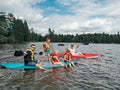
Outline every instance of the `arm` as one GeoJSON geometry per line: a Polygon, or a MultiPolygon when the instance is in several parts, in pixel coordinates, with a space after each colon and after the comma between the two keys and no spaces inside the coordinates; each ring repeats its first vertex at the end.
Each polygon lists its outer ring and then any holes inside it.
{"type": "Polygon", "coordinates": [[[70,61],[66,59],[66,54],[64,57],[64,60],[69,62],[70,61]]]}
{"type": "Polygon", "coordinates": [[[39,54],[37,53],[37,52],[33,54],[35,55],[39,54]]]}
{"type": "Polygon", "coordinates": [[[79,48],[79,45],[77,45],[76,48],[79,48]]]}
{"type": "Polygon", "coordinates": [[[28,51],[26,52],[24,57],[25,61],[27,61],[31,62],[32,61],[31,57],[31,53],[32,52],[28,51]]]}
{"type": "Polygon", "coordinates": [[[55,58],[59,61],[58,57],[56,56],[53,57],[55,58]]]}
{"type": "Polygon", "coordinates": [[[72,59],[71,54],[69,58],[70,60],[68,61],[72,61],[72,59]]]}
{"type": "Polygon", "coordinates": [[[43,42],[41,47],[40,45],[40,50],[43,50],[43,44],[44,44],[43,42]]]}

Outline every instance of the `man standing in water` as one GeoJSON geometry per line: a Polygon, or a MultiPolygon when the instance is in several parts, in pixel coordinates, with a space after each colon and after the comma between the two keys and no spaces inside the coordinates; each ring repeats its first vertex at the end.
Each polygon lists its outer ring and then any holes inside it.
{"type": "Polygon", "coordinates": [[[42,64],[46,55],[48,58],[48,60],[51,64],[50,57],[50,53],[52,49],[50,43],[51,42],[50,38],[46,38],[46,39],[43,43],[42,49],[43,49],[42,62],[42,64]]]}

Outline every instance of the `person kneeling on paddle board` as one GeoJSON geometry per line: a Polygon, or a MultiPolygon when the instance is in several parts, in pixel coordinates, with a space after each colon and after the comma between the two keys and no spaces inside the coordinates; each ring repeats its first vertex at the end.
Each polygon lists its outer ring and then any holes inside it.
{"type": "Polygon", "coordinates": [[[36,45],[34,44],[32,44],[30,49],[29,49],[25,52],[24,53],[24,64],[27,66],[36,66],[41,69],[43,69],[39,60],[35,60],[34,57],[35,53],[34,52],[36,48],[36,45]]]}
{"type": "Polygon", "coordinates": [[[62,66],[66,66],[61,62],[59,61],[58,56],[58,51],[56,49],[52,55],[52,64],[60,64],[62,66]]]}
{"type": "Polygon", "coordinates": [[[66,51],[64,53],[64,62],[67,63],[71,63],[69,64],[70,68],[72,66],[74,66],[74,64],[71,56],[72,56],[69,50],[67,48],[66,51]]]}
{"type": "Polygon", "coordinates": [[[80,52],[76,52],[76,50],[79,46],[78,44],[75,49],[74,45],[71,45],[69,49],[71,54],[74,55],[79,55],[83,56],[84,55],[80,52]]]}

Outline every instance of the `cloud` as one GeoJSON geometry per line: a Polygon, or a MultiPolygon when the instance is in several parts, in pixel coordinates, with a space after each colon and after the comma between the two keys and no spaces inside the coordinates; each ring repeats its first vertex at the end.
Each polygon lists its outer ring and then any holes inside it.
{"type": "Polygon", "coordinates": [[[68,19],[68,23],[64,24],[63,25],[63,29],[65,26],[65,30],[67,26],[68,28],[66,29],[69,29],[70,24],[72,28],[72,24],[74,29],[74,27],[73,23],[75,21],[77,21],[76,29],[81,32],[88,32],[92,33],[94,32],[99,33],[103,32],[110,33],[115,33],[120,29],[119,27],[120,21],[119,17],[120,19],[120,11],[119,7],[120,5],[119,0],[117,0],[114,2],[113,2],[109,0],[68,0],[70,1],[66,0],[56,0],[61,4],[67,6],[69,6],[72,11],[73,9],[73,11],[75,14],[74,18],[73,22],[72,21],[71,23],[68,19]]]}
{"type": "Polygon", "coordinates": [[[80,25],[80,24],[76,22],[71,22],[73,23],[69,23],[65,25],[61,25],[60,28],[63,29],[70,30],[74,30],[79,29],[80,25]]]}
{"type": "Polygon", "coordinates": [[[43,34],[46,34],[48,30],[48,28],[50,28],[54,29],[56,33],[61,33],[66,34],[71,33],[69,34],[84,33],[103,33],[101,32],[110,33],[115,33],[120,30],[120,12],[119,5],[120,7],[120,2],[119,0],[115,0],[114,2],[111,0],[55,0],[55,1],[51,3],[47,2],[50,0],[2,0],[0,2],[0,11],[10,12],[14,14],[17,17],[21,18],[26,19],[30,28],[32,28],[33,27],[35,32],[43,34]],[[41,3],[44,7],[42,8],[40,7],[41,3]],[[49,6],[44,6],[47,5],[49,6]]]}
{"type": "Polygon", "coordinates": [[[69,29],[69,32],[80,33],[80,34],[83,33],[89,33],[87,32],[91,33],[95,33],[100,32],[100,33],[104,32],[111,33],[109,32],[113,29],[111,28],[112,22],[109,20],[98,18],[95,19],[90,20],[83,22],[71,22],[67,24],[64,24],[59,27],[59,29],[68,31],[69,29]]]}
{"type": "Polygon", "coordinates": [[[32,23],[37,23],[44,20],[44,16],[40,13],[42,13],[42,10],[40,9],[36,9],[31,7],[32,5],[38,3],[36,2],[40,2],[43,0],[8,0],[10,1],[6,0],[2,0],[4,1],[0,1],[0,11],[6,12],[10,13],[9,12],[14,14],[16,17],[26,19],[30,25],[29,25],[30,27],[32,23]]]}

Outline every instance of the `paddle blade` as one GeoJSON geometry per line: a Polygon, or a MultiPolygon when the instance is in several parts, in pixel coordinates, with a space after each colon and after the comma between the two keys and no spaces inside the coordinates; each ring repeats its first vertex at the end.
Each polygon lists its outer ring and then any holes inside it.
{"type": "Polygon", "coordinates": [[[14,54],[14,56],[21,56],[25,53],[22,51],[15,51],[14,54]]]}
{"type": "Polygon", "coordinates": [[[43,55],[43,52],[39,52],[39,55],[43,55]]]}

